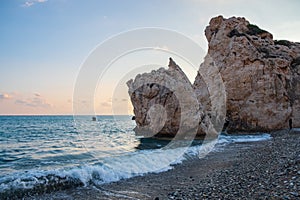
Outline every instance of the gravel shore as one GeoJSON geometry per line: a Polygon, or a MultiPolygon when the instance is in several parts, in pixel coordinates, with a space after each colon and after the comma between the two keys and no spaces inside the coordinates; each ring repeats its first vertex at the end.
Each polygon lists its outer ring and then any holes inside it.
{"type": "Polygon", "coordinates": [[[223,151],[210,153],[204,159],[189,159],[172,170],[157,174],[149,174],[145,176],[132,178],[114,183],[106,184],[99,187],[81,187],[28,198],[29,199],[157,199],[155,200],[164,199],[300,199],[300,131],[287,131],[272,132],[272,139],[267,141],[240,143],[232,143],[225,147],[223,151]]]}

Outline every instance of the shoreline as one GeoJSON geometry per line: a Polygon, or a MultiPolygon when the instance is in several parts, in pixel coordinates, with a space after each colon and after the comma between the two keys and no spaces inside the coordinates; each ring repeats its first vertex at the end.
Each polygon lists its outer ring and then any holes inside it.
{"type": "Polygon", "coordinates": [[[271,133],[272,137],[270,140],[253,142],[232,143],[226,146],[222,151],[212,152],[205,157],[200,159],[192,158],[186,160],[181,164],[175,165],[173,169],[165,172],[148,174],[98,186],[79,187],[25,198],[26,199],[220,199],[293,199],[300,198],[300,156],[300,130],[288,132],[288,130],[284,130],[271,133]]]}

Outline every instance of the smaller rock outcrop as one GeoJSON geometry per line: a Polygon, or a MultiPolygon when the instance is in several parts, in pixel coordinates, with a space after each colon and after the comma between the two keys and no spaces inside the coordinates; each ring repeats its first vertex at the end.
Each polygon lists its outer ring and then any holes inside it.
{"type": "Polygon", "coordinates": [[[135,120],[137,125],[135,131],[137,134],[150,137],[154,136],[173,137],[178,134],[185,134],[186,132],[193,131],[199,135],[204,135],[209,127],[209,123],[200,109],[201,105],[197,100],[192,85],[180,67],[170,58],[168,69],[161,68],[150,73],[146,73],[137,75],[134,80],[130,80],[126,83],[129,89],[129,93],[134,109],[135,120]]]}

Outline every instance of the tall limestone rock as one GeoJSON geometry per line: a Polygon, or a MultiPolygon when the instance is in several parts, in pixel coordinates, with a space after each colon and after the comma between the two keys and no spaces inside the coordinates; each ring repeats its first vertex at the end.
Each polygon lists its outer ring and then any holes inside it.
{"type": "Polygon", "coordinates": [[[152,72],[139,75],[133,80],[128,81],[129,93],[134,108],[135,120],[137,125],[135,129],[137,133],[161,136],[175,136],[180,127],[184,127],[183,131],[195,128],[196,123],[198,135],[213,132],[212,123],[219,124],[218,117],[215,112],[218,108],[218,103],[211,103],[216,99],[222,99],[219,91],[224,91],[226,99],[226,120],[225,127],[228,132],[246,132],[269,131],[294,127],[300,127],[300,43],[295,43],[284,40],[273,40],[272,34],[248,22],[245,18],[234,17],[227,19],[219,16],[212,19],[204,31],[208,42],[208,53],[200,67],[193,86],[178,65],[171,59],[167,70],[162,68],[152,72]],[[215,82],[217,76],[221,77],[226,90],[221,90],[215,82]]]}
{"type": "MultiPolygon", "coordinates": [[[[223,79],[225,85],[227,98],[227,132],[245,131],[249,132],[260,131],[268,131],[292,127],[300,127],[300,43],[294,43],[287,41],[279,41],[273,40],[272,34],[256,26],[251,24],[244,18],[238,18],[234,17],[227,19],[219,16],[212,19],[205,30],[205,34],[209,44],[208,55],[218,69],[223,79]]],[[[208,98],[206,92],[202,92],[203,84],[202,78],[198,75],[195,80],[194,87],[199,99],[205,105],[209,105],[208,98]]],[[[202,64],[200,68],[209,68],[209,65],[202,64]]]]}

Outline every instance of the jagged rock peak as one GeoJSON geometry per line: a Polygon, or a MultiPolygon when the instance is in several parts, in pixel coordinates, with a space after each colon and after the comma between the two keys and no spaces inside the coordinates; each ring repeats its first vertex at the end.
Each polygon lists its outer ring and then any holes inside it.
{"type": "Polygon", "coordinates": [[[259,28],[259,27],[253,24],[252,24],[243,17],[232,17],[226,20],[223,16],[219,16],[211,19],[209,23],[209,26],[206,27],[205,32],[208,42],[210,42],[213,36],[216,36],[216,34],[220,33],[224,36],[232,37],[235,36],[243,36],[250,35],[259,37],[263,39],[264,39],[268,38],[269,40],[273,40],[273,35],[267,31],[259,28]],[[224,32],[220,30],[222,30],[227,30],[224,32]]]}
{"type": "Polygon", "coordinates": [[[170,56],[169,61],[168,67],[171,68],[178,67],[176,63],[175,63],[171,57],[170,56]]]}

